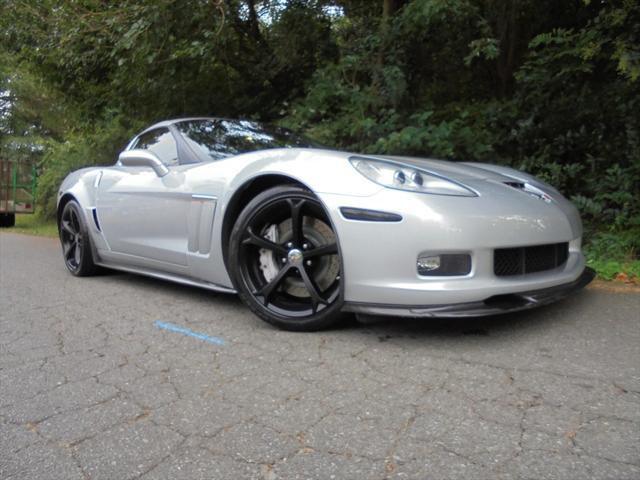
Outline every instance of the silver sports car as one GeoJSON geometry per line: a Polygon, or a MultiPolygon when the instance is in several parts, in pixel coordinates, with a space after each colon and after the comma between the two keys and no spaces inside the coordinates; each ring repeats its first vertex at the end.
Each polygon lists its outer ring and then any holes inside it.
{"type": "Polygon", "coordinates": [[[252,311],[272,325],[291,330],[314,330],[332,325],[343,312],[416,317],[482,316],[525,309],[552,302],[586,285],[594,277],[581,252],[582,225],[577,209],[554,188],[525,173],[501,166],[393,156],[364,155],[319,148],[289,131],[248,121],[211,118],[186,118],[157,123],[136,136],[122,152],[115,166],[86,168],[70,174],[61,185],[58,198],[58,223],[65,264],[74,276],[92,275],[100,266],[147,275],[222,292],[237,293],[252,311]]]}

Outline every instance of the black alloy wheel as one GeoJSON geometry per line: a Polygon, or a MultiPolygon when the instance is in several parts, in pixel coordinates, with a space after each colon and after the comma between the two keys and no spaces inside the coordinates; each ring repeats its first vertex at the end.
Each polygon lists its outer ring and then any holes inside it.
{"type": "Polygon", "coordinates": [[[328,327],[339,320],[343,302],[342,269],[338,240],[329,218],[319,200],[310,191],[294,186],[278,186],[257,195],[242,211],[231,234],[229,249],[229,269],[240,296],[253,312],[268,322],[280,328],[298,331],[310,331],[328,327]]]}
{"type": "Polygon", "coordinates": [[[97,268],[93,259],[91,248],[90,238],[80,212],[80,208],[77,202],[73,200],[66,204],[61,215],[59,225],[59,234],[63,252],[63,259],[68,270],[75,276],[88,276],[96,273],[97,268]]]}

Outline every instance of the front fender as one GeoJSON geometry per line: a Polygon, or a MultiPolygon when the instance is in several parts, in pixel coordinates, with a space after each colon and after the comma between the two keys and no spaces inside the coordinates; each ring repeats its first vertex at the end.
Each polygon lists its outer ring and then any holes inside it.
{"type": "Polygon", "coordinates": [[[73,196],[83,209],[95,207],[96,203],[97,181],[100,174],[101,176],[101,168],[89,167],[72,172],[62,182],[58,191],[57,202],[57,209],[60,205],[61,199],[67,195],[73,196]]]}
{"type": "Polygon", "coordinates": [[[72,172],[63,180],[58,191],[56,207],[57,219],[59,221],[61,210],[69,199],[74,199],[80,206],[80,211],[88,231],[91,238],[91,245],[94,256],[94,260],[98,261],[97,249],[103,249],[108,247],[96,222],[96,217],[94,217],[94,210],[96,206],[97,196],[97,185],[102,173],[102,168],[96,167],[89,167],[72,172]]]}
{"type": "Polygon", "coordinates": [[[351,154],[337,151],[313,149],[296,150],[292,149],[277,149],[235,157],[235,162],[246,156],[246,163],[229,182],[229,191],[233,192],[247,182],[260,176],[272,174],[286,176],[306,186],[315,193],[343,194],[347,192],[351,195],[366,197],[377,193],[382,187],[370,181],[355,170],[348,160],[351,154]]]}

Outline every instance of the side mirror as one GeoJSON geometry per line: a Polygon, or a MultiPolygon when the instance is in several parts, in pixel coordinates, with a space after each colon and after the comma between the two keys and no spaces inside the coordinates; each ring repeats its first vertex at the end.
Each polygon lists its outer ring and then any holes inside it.
{"type": "Polygon", "coordinates": [[[134,167],[139,166],[144,166],[151,167],[159,177],[163,177],[169,173],[169,169],[165,166],[157,156],[151,152],[139,149],[129,150],[120,153],[118,162],[124,166],[130,166],[134,167]]]}

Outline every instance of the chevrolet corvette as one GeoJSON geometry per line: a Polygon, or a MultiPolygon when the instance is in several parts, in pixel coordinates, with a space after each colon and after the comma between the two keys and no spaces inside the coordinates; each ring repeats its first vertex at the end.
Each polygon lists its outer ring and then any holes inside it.
{"type": "Polygon", "coordinates": [[[185,118],[156,123],[133,138],[113,166],[84,168],[69,174],[59,189],[57,206],[59,231],[65,266],[75,276],[92,275],[102,266],[237,295],[260,318],[282,329],[305,331],[316,330],[333,325],[344,313],[414,317],[474,317],[528,309],[559,300],[589,283],[594,276],[581,251],[582,225],[577,209],[553,187],[526,173],[496,165],[397,156],[358,154],[322,148],[287,130],[250,121],[213,118],[185,118]]]}

